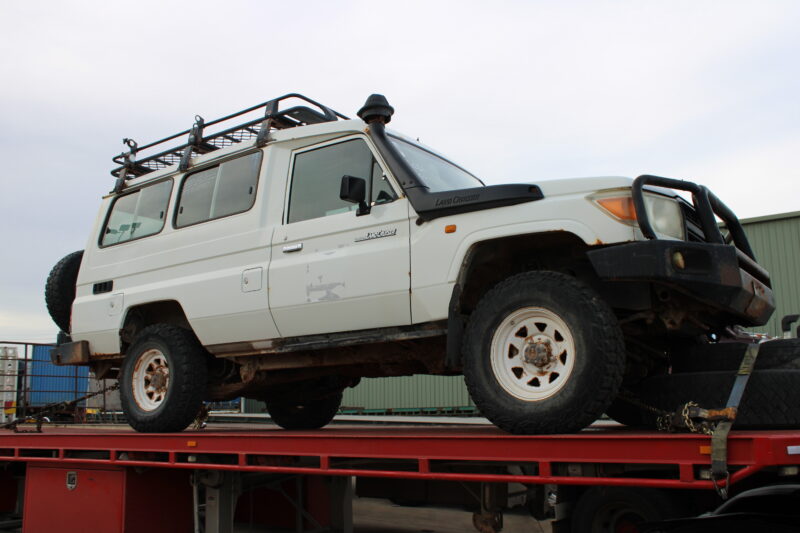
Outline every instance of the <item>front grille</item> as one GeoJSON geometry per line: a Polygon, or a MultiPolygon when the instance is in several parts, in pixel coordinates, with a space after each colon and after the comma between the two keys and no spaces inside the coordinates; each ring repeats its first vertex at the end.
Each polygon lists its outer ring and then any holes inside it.
{"type": "Polygon", "coordinates": [[[681,201],[680,203],[684,218],[686,227],[686,240],[690,242],[706,242],[706,238],[702,228],[700,220],[694,207],[686,202],[681,201]]]}

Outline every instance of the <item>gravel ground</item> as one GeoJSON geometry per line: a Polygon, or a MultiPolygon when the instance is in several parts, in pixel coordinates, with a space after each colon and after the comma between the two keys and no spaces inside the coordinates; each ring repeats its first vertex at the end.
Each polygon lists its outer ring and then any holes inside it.
{"type": "MultiPolygon", "coordinates": [[[[472,513],[461,509],[429,507],[401,507],[384,500],[355,498],[353,502],[354,528],[356,533],[460,533],[477,532],[472,523],[472,513]]],[[[549,522],[538,522],[529,516],[514,512],[505,514],[502,533],[551,533],[549,522]]]]}

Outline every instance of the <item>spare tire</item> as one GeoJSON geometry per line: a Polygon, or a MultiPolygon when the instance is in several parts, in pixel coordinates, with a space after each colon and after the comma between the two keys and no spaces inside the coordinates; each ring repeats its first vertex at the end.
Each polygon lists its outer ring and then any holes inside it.
{"type": "Polygon", "coordinates": [[[45,290],[45,301],[49,314],[58,327],[65,332],[70,332],[71,307],[75,297],[77,279],[83,255],[83,250],[71,253],[60,260],[52,269],[47,280],[45,290]]]}
{"type": "MultiPolygon", "coordinates": [[[[733,428],[744,429],[760,429],[769,428],[776,429],[800,427],[800,370],[792,369],[754,370],[744,392],[733,428]]],[[[725,408],[737,371],[717,371],[685,373],[656,376],[646,379],[637,387],[641,401],[645,404],[664,411],[673,411],[686,402],[692,401],[704,408],[725,408]]],[[[642,410],[642,418],[650,425],[655,425],[656,415],[648,411],[642,410]]]]}
{"type": "MultiPolygon", "coordinates": [[[[697,344],[671,355],[673,373],[721,371],[738,369],[743,359],[745,351],[749,343],[741,342],[723,342],[714,344],[697,344]]],[[[760,347],[756,362],[755,369],[800,369],[800,339],[776,339],[763,343],[760,347]]]]}

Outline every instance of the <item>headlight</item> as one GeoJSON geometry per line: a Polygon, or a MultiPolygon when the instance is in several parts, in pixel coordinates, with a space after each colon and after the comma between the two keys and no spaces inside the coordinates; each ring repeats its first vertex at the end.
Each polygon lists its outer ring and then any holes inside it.
{"type": "MultiPolygon", "coordinates": [[[[685,240],[685,231],[684,220],[680,205],[675,199],[651,193],[644,193],[644,201],[648,219],[653,229],[660,238],[685,240]]],[[[632,225],[636,223],[637,218],[632,198],[629,192],[624,193],[606,194],[591,197],[594,203],[605,212],[620,221],[632,225]]]]}
{"type": "Polygon", "coordinates": [[[679,240],[685,240],[685,228],[683,215],[679,204],[675,199],[653,194],[644,193],[644,201],[648,219],[653,229],[659,237],[664,237],[679,240]]]}

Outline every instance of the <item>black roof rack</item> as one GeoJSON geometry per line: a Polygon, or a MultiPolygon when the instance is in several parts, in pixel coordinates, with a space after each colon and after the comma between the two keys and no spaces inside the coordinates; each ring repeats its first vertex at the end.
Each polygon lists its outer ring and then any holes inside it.
{"type": "Polygon", "coordinates": [[[117,178],[113,192],[119,192],[124,186],[125,181],[176,164],[183,170],[188,168],[193,157],[223,148],[237,143],[255,139],[258,145],[266,144],[269,131],[338,120],[347,117],[317,102],[297,93],[291,93],[207,123],[199,116],[195,116],[195,124],[189,129],[140,147],[134,140],[126,138],[122,141],[131,149],[112,158],[119,166],[110,173],[117,178]],[[261,109],[265,110],[262,116],[208,135],[204,135],[204,129],[261,109]],[[135,156],[141,152],[164,144],[184,136],[188,136],[186,142],[140,159],[135,156]],[[302,100],[316,108],[300,105],[280,110],[280,103],[293,98],[302,100]]]}

